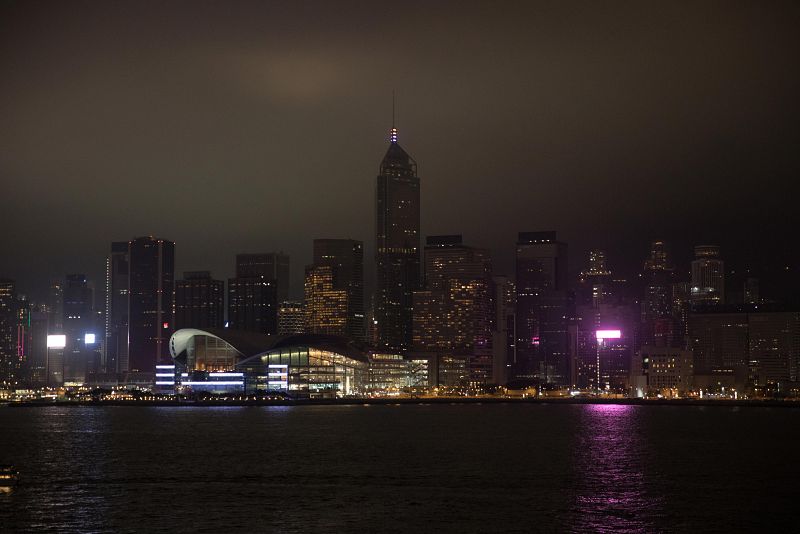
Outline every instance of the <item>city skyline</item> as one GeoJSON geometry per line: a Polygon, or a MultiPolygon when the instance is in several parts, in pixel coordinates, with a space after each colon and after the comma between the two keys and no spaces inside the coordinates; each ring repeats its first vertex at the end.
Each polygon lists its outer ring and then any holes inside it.
{"type": "MultiPolygon", "coordinates": [[[[407,5],[402,16],[385,19],[382,9],[335,10],[323,3],[313,6],[331,28],[306,20],[302,39],[280,28],[299,21],[298,11],[245,4],[226,9],[197,3],[193,20],[183,18],[179,2],[147,13],[132,6],[89,5],[79,13],[60,5],[7,4],[1,24],[7,44],[0,53],[0,65],[13,74],[0,87],[4,118],[0,172],[8,193],[2,224],[15,230],[1,235],[2,271],[36,299],[35,286],[73,272],[101,280],[106,243],[141,235],[165,236],[177,243],[176,272],[208,270],[221,280],[234,276],[229,258],[240,252],[285,251],[293,258],[293,296],[301,295],[303,266],[312,262],[310,242],[316,238],[350,238],[365,242],[365,259],[375,256],[371,234],[374,177],[391,119],[391,93],[397,91],[400,141],[419,162],[423,197],[420,236],[460,233],[473,245],[492,250],[496,272],[513,273],[513,244],[518,231],[556,230],[577,256],[593,248],[604,249],[617,272],[634,271],[652,239],[669,240],[678,264],[691,259],[693,245],[720,244],[730,265],[776,273],[798,269],[798,250],[790,245],[792,220],[790,187],[800,168],[795,154],[797,109],[790,104],[799,76],[782,50],[794,48],[796,12],[787,8],[702,6],[689,16],[678,6],[663,6],[659,12],[629,6],[618,18],[614,10],[588,5],[580,13],[530,6],[493,13],[476,4],[461,4],[455,14],[444,6],[407,5]],[[428,26],[459,37],[458,43],[438,40],[436,31],[423,30],[411,44],[398,37],[424,17],[428,26]],[[397,64],[409,76],[365,77],[381,64],[377,58],[397,64]],[[137,46],[142,31],[158,37],[147,46],[137,46]],[[102,19],[104,23],[79,33],[84,22],[102,19]],[[266,203],[271,207],[269,219],[259,216],[266,203]],[[48,86],[48,93],[27,89],[48,86]],[[371,82],[354,84],[362,75],[371,82]]],[[[367,288],[375,286],[372,269],[365,270],[367,288]]]]}

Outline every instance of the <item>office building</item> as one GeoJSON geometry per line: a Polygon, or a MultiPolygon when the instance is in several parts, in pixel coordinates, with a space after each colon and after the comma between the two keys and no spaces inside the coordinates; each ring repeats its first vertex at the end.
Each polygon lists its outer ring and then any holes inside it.
{"type": "Polygon", "coordinates": [[[393,351],[406,350],[412,345],[413,313],[413,292],[420,288],[420,180],[417,174],[417,163],[398,145],[396,129],[392,129],[388,149],[380,165],[376,188],[376,264],[375,325],[379,347],[393,351]]]}
{"type": "Polygon", "coordinates": [[[491,259],[489,251],[464,245],[460,235],[428,236],[424,254],[425,276],[425,289],[413,293],[413,347],[416,352],[445,352],[465,356],[468,361],[471,382],[482,383],[493,382],[492,345],[492,327],[493,317],[491,287],[491,259]]]}
{"type": "Polygon", "coordinates": [[[18,382],[21,363],[17,351],[17,302],[16,287],[14,281],[3,278],[0,282],[0,387],[14,385],[18,382]]]}
{"type": "Polygon", "coordinates": [[[694,373],[693,366],[693,355],[691,351],[673,347],[655,346],[646,345],[641,347],[634,361],[634,366],[631,372],[635,382],[637,376],[644,379],[639,385],[639,391],[633,392],[635,396],[661,395],[666,398],[684,397],[692,390],[694,373]]]}
{"type": "Polygon", "coordinates": [[[327,265],[311,265],[306,268],[305,273],[304,296],[305,328],[308,333],[317,334],[326,334],[347,337],[348,323],[350,316],[348,312],[349,295],[347,289],[336,289],[334,282],[334,267],[327,265]]]}
{"type": "Polygon", "coordinates": [[[64,350],[64,383],[79,385],[85,383],[88,371],[94,367],[93,352],[86,347],[86,339],[88,334],[95,344],[99,332],[96,332],[96,318],[94,312],[94,293],[85,274],[68,274],[65,278],[63,289],[63,332],[66,336],[66,346],[64,350]]]}
{"type": "Polygon", "coordinates": [[[366,341],[365,324],[364,290],[363,251],[363,242],[349,239],[315,239],[313,245],[313,256],[314,266],[327,266],[331,268],[333,289],[346,291],[347,298],[347,317],[345,329],[342,335],[358,341],[366,341]]]}
{"type": "Polygon", "coordinates": [[[107,374],[112,375],[118,373],[127,372],[129,364],[128,359],[129,351],[128,347],[129,281],[129,242],[112,242],[110,253],[106,261],[105,343],[103,368],[107,374]]]}
{"type": "Polygon", "coordinates": [[[224,324],[224,300],[225,296],[224,281],[213,279],[209,271],[193,271],[184,273],[184,278],[175,282],[175,328],[222,328],[224,324]]]}
{"type": "Polygon", "coordinates": [[[303,302],[295,301],[284,301],[280,303],[278,310],[278,335],[298,334],[306,332],[305,321],[305,315],[303,302]]]}
{"type": "Polygon", "coordinates": [[[278,275],[288,283],[288,274],[281,275],[284,265],[288,271],[288,256],[271,253],[269,254],[239,254],[236,258],[236,278],[228,279],[228,327],[232,329],[268,334],[277,334],[278,275]]]}
{"type": "Polygon", "coordinates": [[[695,259],[691,263],[691,301],[694,306],[713,306],[725,304],[725,278],[724,263],[720,256],[720,247],[713,245],[700,245],[695,247],[695,259]]]}
{"type": "Polygon", "coordinates": [[[557,240],[555,232],[524,232],[519,234],[516,250],[516,283],[517,293],[516,316],[516,342],[517,364],[514,372],[515,378],[536,380],[539,384],[565,385],[569,384],[569,368],[567,320],[569,309],[567,281],[567,245],[557,240]]]}
{"type": "Polygon", "coordinates": [[[174,329],[173,310],[174,290],[174,257],[175,247],[173,242],[152,237],[140,237],[129,242],[128,253],[129,282],[128,287],[128,372],[135,374],[128,379],[145,380],[154,373],[156,364],[170,363],[168,343],[170,335],[174,329]]]}
{"type": "Polygon", "coordinates": [[[236,278],[260,278],[274,281],[276,289],[276,298],[280,301],[288,299],[290,279],[290,257],[282,252],[273,252],[269,253],[256,253],[238,254],[236,257],[236,278]]]}

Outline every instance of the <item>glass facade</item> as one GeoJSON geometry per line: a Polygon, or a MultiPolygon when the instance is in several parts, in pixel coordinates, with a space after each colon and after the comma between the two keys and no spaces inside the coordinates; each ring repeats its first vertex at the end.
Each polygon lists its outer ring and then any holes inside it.
{"type": "Polygon", "coordinates": [[[247,384],[248,393],[279,391],[287,393],[294,397],[327,398],[359,394],[365,390],[368,380],[368,363],[338,353],[307,347],[288,347],[269,352],[243,363],[243,369],[248,377],[247,384]]]}

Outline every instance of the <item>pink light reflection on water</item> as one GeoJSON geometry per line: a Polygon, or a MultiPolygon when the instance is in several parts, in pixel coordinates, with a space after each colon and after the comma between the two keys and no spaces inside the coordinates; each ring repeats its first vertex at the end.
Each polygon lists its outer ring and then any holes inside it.
{"type": "Polygon", "coordinates": [[[641,407],[622,404],[589,404],[580,406],[582,430],[575,444],[573,453],[576,482],[576,498],[573,506],[574,530],[596,532],[649,532],[653,529],[647,518],[652,517],[661,504],[659,499],[645,493],[645,476],[642,470],[645,443],[641,436],[641,407]]]}

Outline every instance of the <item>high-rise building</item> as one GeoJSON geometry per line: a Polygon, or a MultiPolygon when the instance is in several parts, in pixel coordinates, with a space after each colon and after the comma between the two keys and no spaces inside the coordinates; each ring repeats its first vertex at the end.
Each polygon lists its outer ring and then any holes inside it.
{"type": "Polygon", "coordinates": [[[258,253],[238,254],[236,257],[236,278],[261,278],[274,281],[276,289],[276,298],[280,301],[286,300],[288,297],[290,278],[290,257],[282,252],[258,253]]]}
{"type": "Polygon", "coordinates": [[[0,282],[0,387],[14,385],[18,381],[21,363],[17,354],[17,304],[16,287],[14,281],[3,278],[0,282]]]}
{"type": "Polygon", "coordinates": [[[49,333],[60,333],[63,329],[63,281],[60,280],[51,282],[49,289],[47,306],[48,310],[49,333]]]}
{"type": "Polygon", "coordinates": [[[649,256],[644,263],[643,275],[644,287],[641,302],[641,318],[642,326],[640,340],[641,344],[656,346],[671,346],[683,339],[679,334],[679,326],[675,324],[673,317],[673,297],[672,292],[674,280],[674,269],[671,264],[667,245],[663,240],[652,241],[649,256]]]}
{"type": "Polygon", "coordinates": [[[184,272],[184,278],[175,282],[175,329],[190,328],[222,328],[224,324],[224,281],[213,279],[209,271],[184,272]]]}
{"type": "Polygon", "coordinates": [[[424,253],[426,289],[413,292],[413,347],[416,352],[449,352],[467,357],[471,382],[493,382],[492,347],[492,327],[493,319],[491,287],[491,257],[489,251],[464,245],[460,235],[428,236],[424,253]]]}
{"type": "Polygon", "coordinates": [[[492,349],[493,383],[498,384],[507,384],[516,361],[515,342],[515,324],[516,290],[514,283],[507,276],[499,275],[492,278],[492,301],[494,316],[492,328],[492,349]]]}
{"type": "Polygon", "coordinates": [[[86,276],[82,274],[68,274],[65,278],[63,297],[63,332],[66,336],[66,346],[64,352],[64,379],[65,383],[80,384],[85,383],[87,374],[92,365],[91,357],[92,353],[86,346],[87,335],[95,342],[95,336],[100,335],[95,330],[96,324],[94,311],[94,293],[86,276]]]}
{"type": "Polygon", "coordinates": [[[129,372],[153,374],[157,364],[171,363],[168,344],[169,339],[174,329],[173,312],[174,286],[174,256],[175,248],[173,242],[152,237],[140,237],[129,242],[128,257],[129,261],[128,320],[129,372]]]}
{"type": "Polygon", "coordinates": [[[724,263],[720,256],[720,247],[713,245],[697,245],[695,249],[695,259],[691,263],[691,300],[693,305],[720,305],[725,303],[725,278],[724,263]]]}
{"type": "Polygon", "coordinates": [[[588,262],[588,267],[581,272],[578,281],[579,302],[582,304],[591,304],[595,306],[599,306],[606,303],[610,300],[612,289],[612,273],[607,264],[605,251],[596,249],[589,251],[588,262]]]}
{"type": "Polygon", "coordinates": [[[30,355],[27,365],[27,380],[30,386],[38,388],[47,385],[47,342],[49,317],[48,306],[44,305],[39,305],[31,308],[30,323],[30,355]]]}
{"type": "Polygon", "coordinates": [[[375,325],[379,344],[383,349],[398,350],[407,350],[412,342],[413,292],[420,288],[420,180],[417,174],[417,164],[398,144],[396,131],[393,127],[390,137],[390,145],[380,165],[376,188],[376,266],[375,325]]]}
{"type": "MultiPolygon", "coordinates": [[[[276,277],[281,276],[277,265],[285,265],[288,272],[288,256],[278,255],[272,254],[239,254],[236,258],[236,278],[228,279],[228,326],[233,329],[274,335],[277,334],[277,311],[278,305],[277,288],[278,282],[276,277]],[[279,260],[283,256],[285,262],[279,260]]],[[[288,288],[288,273],[284,278],[288,288]]]]}
{"type": "Polygon", "coordinates": [[[302,302],[294,301],[284,301],[279,305],[278,312],[278,334],[283,335],[298,334],[306,332],[304,307],[302,302]]]}
{"type": "Polygon", "coordinates": [[[333,277],[333,289],[347,291],[347,322],[344,335],[358,341],[365,341],[364,275],[363,268],[363,242],[349,239],[315,239],[313,245],[314,266],[330,266],[333,277]]]}
{"type": "Polygon", "coordinates": [[[311,265],[306,267],[304,288],[305,292],[304,310],[305,314],[305,327],[308,333],[337,335],[342,336],[346,335],[348,323],[348,292],[344,289],[335,289],[334,284],[334,269],[329,265],[311,265]]]}
{"type": "Polygon", "coordinates": [[[104,358],[103,367],[106,373],[111,374],[127,372],[129,365],[128,329],[129,323],[129,242],[112,242],[110,253],[106,261],[105,331],[104,358]]]}
{"type": "Polygon", "coordinates": [[[516,341],[517,363],[514,373],[517,378],[535,379],[541,384],[565,385],[569,383],[569,348],[567,327],[569,308],[567,281],[567,244],[557,241],[555,231],[542,232],[523,232],[519,234],[516,250],[516,280],[517,294],[516,317],[516,341]]]}

